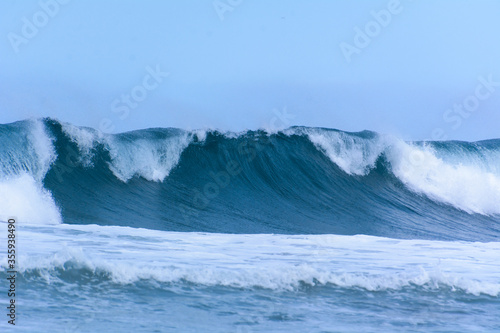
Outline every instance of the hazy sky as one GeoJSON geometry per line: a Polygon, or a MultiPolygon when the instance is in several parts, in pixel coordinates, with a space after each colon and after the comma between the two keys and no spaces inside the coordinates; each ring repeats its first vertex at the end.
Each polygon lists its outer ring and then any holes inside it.
{"type": "Polygon", "coordinates": [[[395,134],[407,139],[453,139],[474,140],[500,137],[500,1],[393,1],[193,0],[123,1],[69,0],[1,0],[0,6],[0,124],[32,117],[50,116],[61,120],[114,132],[150,127],[213,128],[238,131],[247,128],[268,127],[277,112],[293,115],[275,126],[303,125],[335,128],[352,131],[368,129],[395,134]]]}

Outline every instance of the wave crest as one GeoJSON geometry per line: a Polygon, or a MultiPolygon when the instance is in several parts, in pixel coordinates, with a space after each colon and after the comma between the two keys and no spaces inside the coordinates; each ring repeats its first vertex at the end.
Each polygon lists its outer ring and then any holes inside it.
{"type": "Polygon", "coordinates": [[[9,190],[16,194],[5,209],[5,214],[22,216],[29,222],[45,220],[50,222],[114,224],[168,230],[249,233],[306,233],[365,234],[403,238],[416,237],[445,239],[490,240],[499,236],[500,198],[500,140],[473,143],[459,142],[405,142],[396,138],[371,132],[349,133],[330,129],[294,127],[279,132],[249,131],[242,133],[224,133],[209,130],[191,131],[169,128],[156,128],[111,135],[49,119],[0,125],[0,182],[3,186],[2,198],[7,198],[9,190]],[[25,214],[22,207],[29,202],[38,207],[40,215],[25,214]]]}

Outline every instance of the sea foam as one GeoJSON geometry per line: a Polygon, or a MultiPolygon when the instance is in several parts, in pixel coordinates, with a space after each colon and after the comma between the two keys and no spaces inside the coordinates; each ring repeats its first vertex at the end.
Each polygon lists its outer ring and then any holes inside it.
{"type": "Polygon", "coordinates": [[[360,288],[368,291],[411,290],[417,288],[431,290],[441,289],[478,295],[482,294],[498,297],[500,293],[495,254],[500,250],[500,243],[485,243],[402,240],[369,236],[309,235],[239,235],[167,232],[121,227],[58,225],[52,231],[40,230],[35,226],[23,227],[23,238],[32,245],[23,255],[19,271],[27,276],[41,276],[48,282],[64,280],[73,275],[63,274],[69,270],[83,270],[98,278],[124,284],[148,281],[155,283],[180,284],[188,283],[205,286],[222,286],[234,288],[263,288],[281,291],[293,291],[306,286],[317,287],[330,285],[341,288],[360,288]]]}
{"type": "Polygon", "coordinates": [[[379,159],[385,157],[390,165],[389,170],[405,185],[414,192],[425,195],[433,200],[450,205],[467,212],[488,215],[500,214],[500,175],[498,171],[499,151],[489,151],[485,155],[479,150],[468,151],[433,147],[429,144],[405,142],[394,137],[378,135],[370,138],[364,138],[342,132],[308,128],[305,132],[310,141],[343,171],[350,175],[366,175],[370,173],[379,159]]]}
{"type": "Polygon", "coordinates": [[[387,153],[394,173],[399,179],[413,191],[426,195],[432,199],[452,205],[457,208],[468,212],[488,215],[495,214],[500,214],[500,176],[485,168],[483,163],[477,157],[475,162],[470,156],[462,160],[469,160],[469,165],[461,163],[452,164],[437,156],[436,151],[429,146],[419,146],[400,142],[387,153]]]}
{"type": "Polygon", "coordinates": [[[2,167],[0,171],[0,220],[5,221],[9,218],[14,217],[20,222],[47,224],[54,224],[61,223],[62,218],[59,210],[54,201],[50,192],[43,188],[43,179],[57,157],[53,144],[53,138],[49,136],[42,121],[36,120],[14,123],[11,127],[16,127],[17,131],[3,132],[7,134],[2,136],[1,140],[7,142],[3,146],[1,153],[2,167]]]}

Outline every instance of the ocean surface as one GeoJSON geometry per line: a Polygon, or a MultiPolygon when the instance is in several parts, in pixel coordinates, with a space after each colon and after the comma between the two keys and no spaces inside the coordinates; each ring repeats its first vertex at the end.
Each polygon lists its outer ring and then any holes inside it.
{"type": "Polygon", "coordinates": [[[248,131],[239,133],[210,130],[189,131],[172,128],[153,128],[117,134],[104,134],[96,130],[45,118],[0,125],[0,221],[16,219],[16,325],[12,328],[7,317],[7,223],[0,223],[2,299],[0,331],[24,332],[500,332],[500,139],[475,142],[405,142],[395,137],[368,131],[353,133],[323,128],[293,127],[287,129],[248,131]]]}

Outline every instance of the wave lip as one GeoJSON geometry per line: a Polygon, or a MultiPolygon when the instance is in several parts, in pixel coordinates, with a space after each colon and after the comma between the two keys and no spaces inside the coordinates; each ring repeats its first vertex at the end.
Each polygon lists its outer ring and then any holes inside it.
{"type": "Polygon", "coordinates": [[[117,178],[125,182],[131,179],[135,176],[139,176],[150,181],[162,181],[168,176],[170,172],[178,163],[181,155],[185,148],[190,144],[192,137],[186,132],[164,138],[151,140],[144,139],[140,137],[134,138],[130,133],[106,138],[111,158],[109,165],[110,169],[117,178]]]}
{"type": "Polygon", "coordinates": [[[454,142],[439,145],[431,143],[409,143],[390,136],[382,136],[372,132],[350,133],[337,131],[317,129],[303,129],[298,132],[306,134],[309,140],[335,164],[348,175],[366,176],[375,168],[378,160],[385,157],[388,161],[388,171],[396,177],[413,192],[424,195],[433,200],[450,205],[465,212],[486,215],[500,215],[500,174],[497,169],[500,164],[500,142],[492,142],[494,149],[483,148],[479,143],[472,143],[464,144],[458,148],[454,142]]]}
{"type": "Polygon", "coordinates": [[[437,155],[436,150],[429,146],[417,146],[405,143],[398,143],[397,148],[389,152],[391,167],[391,171],[406,185],[415,192],[423,194],[434,200],[448,204],[467,212],[488,215],[500,214],[500,175],[493,173],[497,165],[491,164],[486,171],[479,155],[467,156],[464,160],[469,160],[469,165],[465,165],[460,162],[453,164],[445,161],[437,155]]]}
{"type": "Polygon", "coordinates": [[[57,224],[62,222],[61,214],[50,192],[44,188],[42,182],[57,157],[53,143],[54,139],[47,132],[43,122],[39,120],[22,121],[8,125],[0,125],[0,140],[2,144],[0,150],[0,220],[4,221],[13,216],[20,221],[41,224],[57,224]]]}
{"type": "Polygon", "coordinates": [[[90,128],[80,128],[66,122],[62,127],[63,132],[78,146],[80,156],[79,161],[86,167],[92,167],[98,145],[102,146],[110,156],[110,161],[107,162],[109,168],[117,178],[123,182],[127,182],[134,177],[138,176],[150,181],[163,181],[177,164],[183,151],[192,141],[195,135],[203,136],[202,132],[189,133],[185,131],[170,129],[166,130],[156,129],[150,129],[146,131],[136,131],[114,135],[104,134],[90,128]]]}
{"type": "Polygon", "coordinates": [[[350,175],[367,175],[375,166],[376,162],[387,146],[386,139],[375,133],[366,131],[358,134],[349,133],[338,131],[328,131],[313,128],[300,131],[307,135],[309,140],[333,162],[345,172],[350,175]]]}
{"type": "Polygon", "coordinates": [[[57,157],[53,144],[54,138],[50,136],[41,120],[31,120],[4,125],[0,125],[0,141],[2,144],[0,148],[0,179],[4,179],[12,176],[17,176],[24,173],[31,175],[35,180],[39,181],[43,180],[47,172],[55,161],[57,157]]]}
{"type": "Polygon", "coordinates": [[[500,140],[471,143],[463,142],[405,142],[397,138],[368,131],[350,133],[332,129],[296,127],[270,133],[262,130],[234,133],[209,130],[188,131],[172,128],[153,128],[117,134],[104,134],[91,128],[80,127],[50,119],[0,125],[0,199],[6,198],[12,190],[12,198],[3,200],[2,213],[21,217],[24,222],[118,225],[177,231],[194,231],[244,233],[330,234],[363,234],[401,238],[490,241],[500,238],[500,140]]]}

